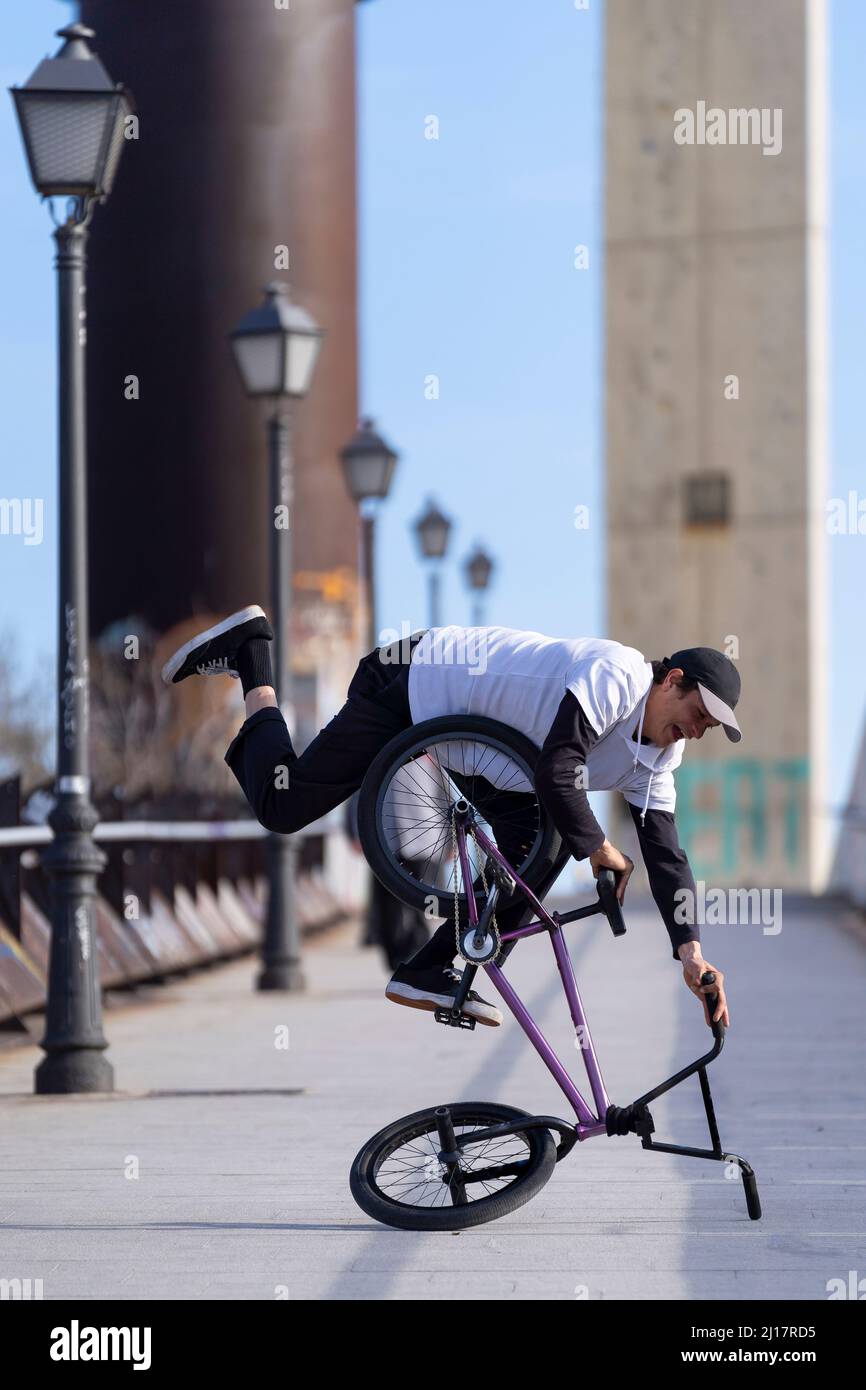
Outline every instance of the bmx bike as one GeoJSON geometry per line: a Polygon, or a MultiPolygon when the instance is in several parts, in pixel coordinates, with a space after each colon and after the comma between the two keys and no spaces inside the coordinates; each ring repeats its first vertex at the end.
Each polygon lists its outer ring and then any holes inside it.
{"type": "MultiPolygon", "coordinates": [[[[609,1101],[562,928],[600,913],[618,938],[626,929],[612,871],[599,872],[596,902],[565,913],[548,912],[541,901],[562,841],[533,788],[537,746],[516,730],[486,717],[465,714],[432,719],[408,728],[385,746],[367,771],[358,802],[359,836],[369,864],[386,888],[411,907],[432,909],[455,927],[455,947],[466,963],[453,1007],[434,1010],[437,1023],[472,1030],[476,1021],[460,1012],[478,969],[482,967],[567,1098],[576,1118],[569,1120],[486,1101],[444,1103],[416,1111],[385,1126],[364,1144],[352,1163],[349,1188],[366,1214],[385,1224],[404,1229],[454,1231],[506,1216],[532,1199],[576,1144],[600,1136],[638,1135],[644,1149],[718,1161],[740,1168],[749,1218],[762,1215],[755,1174],[744,1157],[722,1150],[706,1068],[722,1051],[726,1029],[720,1021],[712,1024],[713,1045],[706,1053],[624,1107],[609,1101]],[[549,937],[586,1070],[593,1104],[586,1100],[497,963],[502,943],[545,934],[549,937]],[[650,1103],[696,1073],[698,1077],[711,1141],[710,1149],[655,1142],[650,1103]],[[495,912],[516,903],[531,910],[533,921],[499,932],[495,912]]],[[[701,983],[712,986],[716,977],[708,970],[701,983]]],[[[709,995],[710,1018],[718,995],[709,995]]]]}

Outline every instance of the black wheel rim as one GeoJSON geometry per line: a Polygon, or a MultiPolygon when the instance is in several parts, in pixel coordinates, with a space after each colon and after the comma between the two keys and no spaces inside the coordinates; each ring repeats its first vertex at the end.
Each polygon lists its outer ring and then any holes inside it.
{"type": "MultiPolygon", "coordinates": [[[[411,1209],[443,1209],[458,1205],[457,1186],[462,1187],[462,1203],[471,1204],[496,1196],[519,1180],[531,1157],[530,1141],[524,1133],[509,1134],[460,1146],[460,1177],[448,1173],[438,1157],[440,1147],[435,1118],[431,1117],[399,1133],[376,1157],[372,1181],[378,1195],[396,1207],[411,1209]],[[519,1168],[519,1172],[507,1171],[497,1178],[494,1170],[499,1167],[508,1169],[519,1168]]],[[[456,1139],[502,1122],[502,1115],[478,1113],[453,1120],[456,1139]]]]}
{"type": "MultiPolygon", "coordinates": [[[[499,848],[518,875],[525,877],[544,841],[544,825],[529,763],[517,752],[493,735],[471,732],[462,735],[457,731],[420,739],[405,750],[379,786],[376,805],[376,818],[380,844],[398,875],[417,892],[444,899],[436,916],[446,916],[454,905],[455,871],[451,810],[456,799],[468,800],[474,822],[499,848]]],[[[467,837],[467,848],[476,891],[481,889],[480,873],[485,859],[471,835],[467,837]]],[[[467,898],[461,888],[457,900],[464,905],[467,898]]]]}

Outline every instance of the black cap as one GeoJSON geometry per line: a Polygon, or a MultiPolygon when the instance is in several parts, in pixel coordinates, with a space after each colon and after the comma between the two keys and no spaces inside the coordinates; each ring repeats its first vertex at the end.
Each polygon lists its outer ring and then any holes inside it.
{"type": "Polygon", "coordinates": [[[733,662],[721,652],[707,647],[695,647],[681,650],[663,660],[668,669],[681,668],[685,677],[697,682],[700,693],[708,713],[722,725],[729,740],[733,742],[740,742],[742,735],[733,711],[739,699],[741,688],[740,676],[733,662]]]}

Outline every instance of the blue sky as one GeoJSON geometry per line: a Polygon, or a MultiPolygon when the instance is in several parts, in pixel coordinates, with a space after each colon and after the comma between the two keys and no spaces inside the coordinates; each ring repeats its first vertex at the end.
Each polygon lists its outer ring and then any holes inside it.
{"type": "MultiPolygon", "coordinates": [[[[603,624],[602,397],[602,3],[579,12],[570,0],[528,6],[521,0],[442,0],[433,8],[398,0],[377,0],[358,7],[361,324],[361,400],[402,454],[393,491],[379,522],[379,612],[381,626],[427,621],[424,579],[408,527],[431,492],[456,522],[444,580],[444,614],[451,621],[469,621],[470,607],[457,563],[479,538],[498,565],[486,620],[565,634],[601,631],[603,624]],[[571,253],[578,242],[590,246],[590,272],[575,272],[571,253]],[[590,507],[591,529],[576,532],[572,519],[578,503],[590,507]],[[439,400],[424,400],[423,382],[430,373],[440,375],[439,400]],[[439,140],[424,140],[424,120],[433,113],[440,121],[439,140]]],[[[0,333],[1,496],[45,496],[46,530],[42,546],[24,547],[19,538],[0,537],[0,632],[19,646],[24,667],[43,667],[54,651],[56,561],[54,291],[49,217],[30,187],[10,97],[0,103],[0,270],[3,308],[0,333]]],[[[830,243],[831,497],[864,492],[860,426],[866,311],[866,270],[861,253],[866,213],[861,55],[866,49],[866,7],[858,0],[835,0],[830,11],[830,243]]],[[[843,801],[863,714],[866,665],[860,597],[866,576],[863,537],[830,539],[830,785],[833,804],[843,801]]],[[[72,10],[57,0],[32,0],[6,8],[2,86],[24,81],[72,10]]]]}

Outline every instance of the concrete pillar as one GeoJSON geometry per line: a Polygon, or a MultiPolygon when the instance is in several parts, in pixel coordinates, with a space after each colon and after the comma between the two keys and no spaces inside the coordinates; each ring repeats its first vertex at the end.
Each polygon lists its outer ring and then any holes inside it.
{"type": "Polygon", "coordinates": [[[826,870],[825,703],[825,329],[824,0],[691,0],[610,0],[607,7],[606,182],[608,634],[654,658],[686,645],[713,645],[735,656],[743,680],[741,745],[729,745],[719,730],[687,749],[678,781],[678,818],[698,875],[710,882],[808,888],[820,885],[826,870]],[[727,480],[728,520],[689,521],[688,498],[699,498],[701,476],[712,494],[715,474],[727,480]]]}

